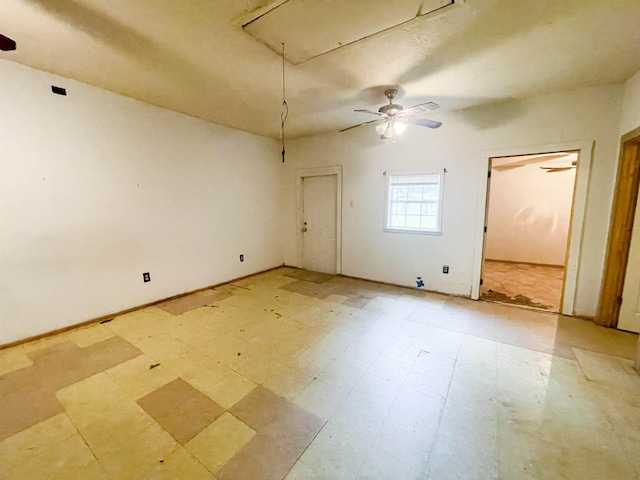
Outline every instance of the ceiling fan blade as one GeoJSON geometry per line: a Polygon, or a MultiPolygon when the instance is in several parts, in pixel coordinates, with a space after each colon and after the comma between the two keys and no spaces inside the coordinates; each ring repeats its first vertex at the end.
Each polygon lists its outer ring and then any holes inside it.
{"type": "Polygon", "coordinates": [[[406,121],[408,123],[435,129],[435,128],[439,128],[442,124],[442,122],[435,121],[427,119],[417,118],[402,118],[402,121],[406,121]]]}
{"type": "Polygon", "coordinates": [[[13,40],[1,34],[0,35],[0,50],[5,51],[15,50],[16,48],[16,42],[13,40]]]}
{"type": "Polygon", "coordinates": [[[532,164],[546,162],[566,157],[569,154],[563,153],[558,154],[543,154],[535,155],[537,154],[500,158],[495,160],[493,164],[508,165],[512,164],[523,165],[521,166],[532,164]],[[511,161],[513,163],[508,163],[511,161]]]}
{"type": "Polygon", "coordinates": [[[512,164],[514,165],[509,165],[493,166],[490,168],[500,171],[505,170],[509,170],[522,167],[526,165],[516,164],[512,164]]]}
{"type": "Polygon", "coordinates": [[[380,112],[364,109],[356,109],[355,112],[362,113],[367,113],[385,117],[387,116],[387,114],[380,112]]]}
{"type": "Polygon", "coordinates": [[[373,120],[365,122],[355,125],[351,126],[341,130],[338,131],[340,132],[344,132],[361,126],[376,123],[378,123],[385,120],[381,119],[376,119],[374,120],[373,120]]]}
{"type": "Polygon", "coordinates": [[[538,167],[544,170],[546,170],[546,173],[551,173],[565,171],[570,170],[576,167],[538,167]]]}
{"type": "Polygon", "coordinates": [[[404,116],[411,115],[417,115],[421,113],[438,109],[439,105],[433,102],[426,102],[426,103],[415,105],[407,108],[403,110],[398,115],[404,116]]]}

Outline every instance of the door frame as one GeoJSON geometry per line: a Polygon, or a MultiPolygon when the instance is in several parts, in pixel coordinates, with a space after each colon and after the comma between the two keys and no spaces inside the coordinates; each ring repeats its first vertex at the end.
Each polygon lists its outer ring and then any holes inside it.
{"type": "Polygon", "coordinates": [[[296,172],[296,217],[297,239],[297,266],[302,267],[304,251],[304,241],[303,230],[304,216],[303,212],[304,200],[304,195],[303,184],[304,178],[319,176],[335,176],[336,184],[336,274],[341,274],[342,258],[342,165],[335,166],[299,169],[296,172]]]}
{"type": "Polygon", "coordinates": [[[609,222],[607,245],[597,312],[593,322],[599,325],[616,328],[618,324],[623,292],[626,278],[633,226],[639,194],[640,174],[640,166],[638,161],[640,145],[640,127],[625,134],[621,137],[613,199],[609,222]],[[630,157],[635,149],[635,157],[630,157]]]}
{"type": "Polygon", "coordinates": [[[478,190],[477,215],[472,281],[471,298],[478,301],[480,294],[480,285],[484,244],[484,228],[486,224],[488,174],[491,158],[546,153],[564,151],[577,151],[579,160],[577,165],[565,268],[565,277],[563,285],[564,293],[560,310],[561,314],[571,316],[575,315],[575,303],[577,280],[578,276],[587,199],[587,195],[593,154],[594,141],[572,142],[524,147],[517,147],[481,152],[481,164],[483,168],[481,172],[483,179],[478,190]]]}

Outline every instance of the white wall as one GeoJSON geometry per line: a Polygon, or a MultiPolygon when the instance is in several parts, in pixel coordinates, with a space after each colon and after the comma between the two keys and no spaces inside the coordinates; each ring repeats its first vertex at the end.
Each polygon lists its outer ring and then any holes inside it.
{"type": "MultiPolygon", "coordinates": [[[[619,321],[619,327],[630,331],[640,331],[640,200],[636,209],[627,269],[624,283],[619,321]]],[[[640,71],[625,84],[624,90],[620,128],[620,136],[640,127],[640,71]]],[[[638,359],[640,367],[640,342],[638,359]]]]}
{"type": "Polygon", "coordinates": [[[636,128],[640,127],[640,70],[624,84],[624,89],[622,107],[620,126],[620,134],[622,135],[635,129],[636,128]]]}
{"type": "Polygon", "coordinates": [[[550,173],[540,168],[538,163],[505,170],[493,167],[490,188],[490,201],[485,248],[486,259],[564,266],[569,232],[575,175],[575,169],[550,173]]]}
{"type": "Polygon", "coordinates": [[[278,142],[226,128],[152,106],[96,88],[5,61],[0,61],[0,345],[280,265],[283,261],[279,232],[279,205],[282,168],[278,142]],[[51,94],[50,85],[67,87],[68,97],[51,94]],[[142,283],[142,272],[151,272],[151,283],[142,283]],[[240,254],[245,254],[245,263],[239,263],[240,254]]]}
{"type": "Polygon", "coordinates": [[[482,160],[482,151],[596,140],[584,229],[582,255],[580,260],[575,313],[582,316],[595,315],[603,265],[618,140],[622,86],[610,86],[494,104],[458,112],[441,113],[432,117],[444,122],[443,127],[435,131],[410,126],[396,144],[379,140],[373,128],[363,127],[340,133],[332,133],[294,140],[288,145],[287,182],[288,190],[284,199],[287,210],[287,247],[284,261],[294,266],[296,262],[295,169],[329,165],[343,165],[343,245],[342,270],[344,274],[415,287],[415,276],[423,276],[426,289],[469,296],[471,291],[479,190],[486,181],[486,165],[482,160]],[[439,171],[448,170],[445,181],[443,236],[390,233],[383,232],[384,192],[383,171],[439,171]],[[449,275],[441,274],[443,264],[451,266],[449,275]]]}

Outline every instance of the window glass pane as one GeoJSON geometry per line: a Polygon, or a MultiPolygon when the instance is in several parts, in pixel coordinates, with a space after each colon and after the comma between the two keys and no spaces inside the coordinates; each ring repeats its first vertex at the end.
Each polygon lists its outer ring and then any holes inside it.
{"type": "Polygon", "coordinates": [[[425,186],[424,189],[425,193],[424,198],[426,199],[433,200],[437,200],[439,197],[439,188],[436,184],[436,186],[425,186]]]}
{"type": "Polygon", "coordinates": [[[425,202],[423,203],[422,204],[422,209],[421,214],[424,215],[433,216],[437,216],[438,213],[437,208],[437,203],[433,202],[425,202]]]}
{"type": "Polygon", "coordinates": [[[398,175],[388,177],[388,185],[389,191],[387,209],[387,228],[404,230],[427,231],[437,231],[439,227],[441,174],[420,174],[418,175],[398,175]]]}
{"type": "Polygon", "coordinates": [[[406,208],[407,214],[414,215],[418,215],[418,217],[421,213],[421,203],[408,203],[406,204],[406,208]]]}
{"type": "Polygon", "coordinates": [[[407,215],[406,218],[406,226],[409,227],[414,227],[419,228],[420,226],[420,221],[421,217],[418,215],[407,215]]]}
{"type": "Polygon", "coordinates": [[[405,222],[404,221],[405,218],[404,215],[392,215],[391,223],[390,227],[403,227],[405,222]]]}
{"type": "Polygon", "coordinates": [[[422,216],[421,219],[421,228],[430,229],[436,229],[437,227],[437,218],[434,216],[422,216]]]}
{"type": "Polygon", "coordinates": [[[422,196],[423,188],[421,187],[412,187],[408,189],[408,200],[414,201],[418,201],[422,200],[422,196]]]}
{"type": "Polygon", "coordinates": [[[406,203],[394,203],[392,209],[392,213],[395,214],[405,214],[406,212],[406,203]]]}

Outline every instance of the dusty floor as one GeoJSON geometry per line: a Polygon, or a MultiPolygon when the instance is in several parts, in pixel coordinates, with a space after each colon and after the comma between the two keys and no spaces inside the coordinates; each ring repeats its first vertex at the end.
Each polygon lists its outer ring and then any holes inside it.
{"type": "Polygon", "coordinates": [[[552,312],[559,312],[561,299],[564,268],[560,267],[547,266],[485,260],[483,264],[483,283],[481,291],[481,299],[521,305],[548,310],[552,312]]]}
{"type": "Polygon", "coordinates": [[[640,377],[631,367],[638,336],[598,327],[589,322],[533,311],[284,268],[121,316],[113,320],[0,351],[0,478],[5,479],[343,479],[609,479],[640,478],[640,377]]]}

